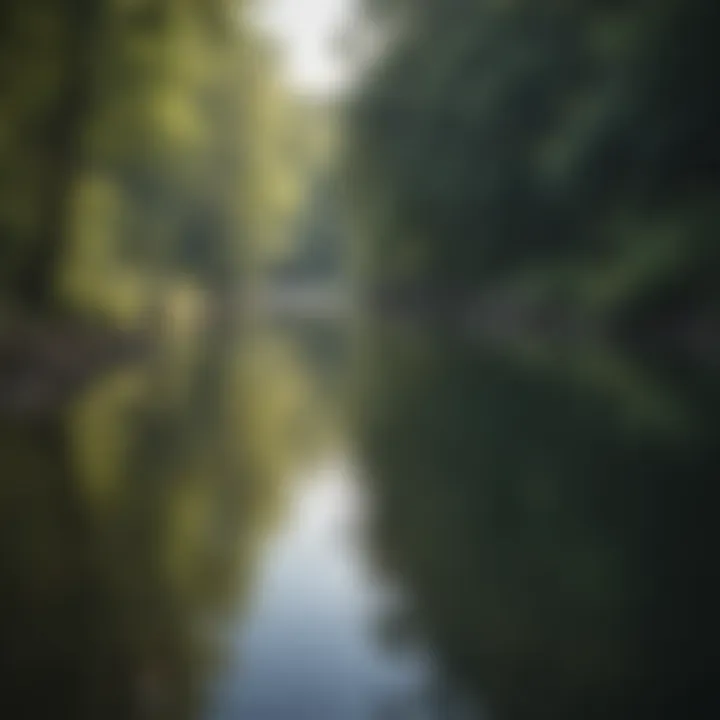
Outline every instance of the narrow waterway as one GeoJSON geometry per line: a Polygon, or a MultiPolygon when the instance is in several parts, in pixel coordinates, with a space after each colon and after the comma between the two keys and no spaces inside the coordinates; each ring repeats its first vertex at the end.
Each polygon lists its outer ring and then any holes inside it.
{"type": "Polygon", "coordinates": [[[102,378],[60,413],[31,419],[3,418],[0,429],[2,577],[3,703],[7,717],[199,720],[557,719],[700,717],[693,709],[716,706],[718,577],[716,560],[719,378],[680,356],[640,358],[607,346],[544,347],[537,343],[502,348],[420,327],[373,327],[352,345],[338,324],[315,321],[184,338],[102,378]]]}
{"type": "Polygon", "coordinates": [[[263,553],[249,611],[239,617],[232,631],[232,656],[219,684],[208,716],[210,720],[246,718],[329,720],[333,718],[360,719],[378,717],[421,697],[430,672],[429,659],[420,652],[394,654],[382,645],[377,626],[383,612],[398,601],[391,589],[378,582],[363,551],[364,494],[346,458],[331,458],[305,476],[295,478],[289,511],[282,527],[263,553]]]}

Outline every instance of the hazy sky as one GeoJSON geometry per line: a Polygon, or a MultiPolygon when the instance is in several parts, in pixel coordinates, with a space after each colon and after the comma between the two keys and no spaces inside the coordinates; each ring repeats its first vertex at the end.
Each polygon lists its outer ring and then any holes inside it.
{"type": "Polygon", "coordinates": [[[285,60],[288,79],[296,89],[306,92],[329,94],[342,89],[348,78],[349,72],[346,65],[333,49],[333,41],[352,21],[357,0],[262,0],[258,5],[262,26],[280,41],[285,60]]]}

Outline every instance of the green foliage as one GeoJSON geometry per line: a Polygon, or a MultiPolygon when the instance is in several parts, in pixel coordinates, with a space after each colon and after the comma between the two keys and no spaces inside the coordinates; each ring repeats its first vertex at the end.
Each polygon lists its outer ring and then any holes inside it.
{"type": "Polygon", "coordinates": [[[263,259],[283,231],[298,193],[293,160],[282,153],[291,122],[288,102],[275,78],[272,59],[262,40],[248,23],[243,3],[191,0],[11,0],[3,7],[1,56],[4,90],[0,104],[0,267],[0,289],[7,298],[26,305],[49,306],[61,303],[110,311],[134,296],[136,304],[149,301],[163,278],[180,279],[224,294],[263,259]]]}
{"type": "Polygon", "coordinates": [[[487,282],[565,267],[579,269],[565,289],[567,306],[585,301],[584,284],[603,285],[603,313],[616,318],[625,310],[661,305],[671,283],[691,307],[717,301],[711,268],[718,269],[716,233],[720,146],[715,129],[720,119],[713,69],[717,63],[718,5],[710,0],[669,0],[657,3],[476,2],[429,0],[417,3],[397,2],[376,9],[379,24],[392,22],[398,30],[389,50],[366,81],[352,114],[352,144],[349,162],[360,200],[370,281],[417,283],[430,290],[477,294],[487,282]],[[678,253],[672,266],[665,237],[673,232],[678,253]]]}
{"type": "Polygon", "coordinates": [[[305,211],[296,223],[292,246],[274,265],[273,272],[278,281],[288,284],[295,283],[308,285],[334,283],[343,278],[346,261],[347,245],[344,236],[346,230],[344,219],[341,212],[339,194],[334,186],[336,178],[334,172],[326,171],[313,181],[305,211]]]}

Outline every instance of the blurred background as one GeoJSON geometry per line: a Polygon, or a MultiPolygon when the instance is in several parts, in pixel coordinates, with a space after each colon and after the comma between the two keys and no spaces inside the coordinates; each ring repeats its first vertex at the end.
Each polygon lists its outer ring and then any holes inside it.
{"type": "Polygon", "coordinates": [[[0,24],[0,713],[6,718],[214,720],[628,720],[720,717],[716,487],[720,474],[720,116],[716,61],[720,61],[720,4],[706,0],[2,0],[0,24]]]}

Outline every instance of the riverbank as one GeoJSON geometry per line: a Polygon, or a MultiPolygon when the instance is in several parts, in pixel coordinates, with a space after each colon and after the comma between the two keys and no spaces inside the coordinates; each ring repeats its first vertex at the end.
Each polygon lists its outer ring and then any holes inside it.
{"type": "Polygon", "coordinates": [[[149,347],[150,337],[148,332],[122,330],[96,322],[66,316],[49,319],[18,313],[5,312],[0,318],[0,414],[16,416],[42,416],[58,412],[95,378],[112,368],[141,356],[149,347]]]}

